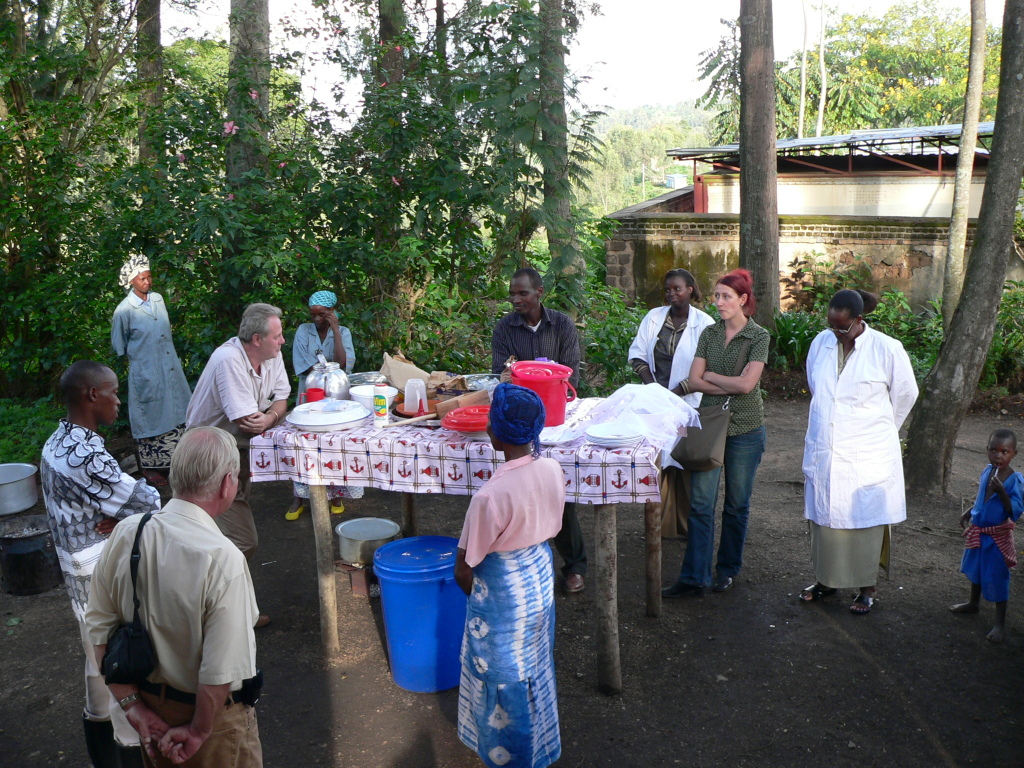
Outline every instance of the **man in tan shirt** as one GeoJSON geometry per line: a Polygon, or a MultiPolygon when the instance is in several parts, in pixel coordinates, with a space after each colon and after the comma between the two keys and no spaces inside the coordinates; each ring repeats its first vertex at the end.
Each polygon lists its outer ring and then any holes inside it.
{"type": "Polygon", "coordinates": [[[251,508],[247,499],[250,481],[249,458],[249,439],[279,424],[286,414],[290,385],[281,353],[285,341],[281,319],[281,310],[268,304],[252,304],[244,311],[237,337],[231,338],[214,351],[197,384],[186,413],[186,427],[218,426],[236,437],[241,465],[238,494],[231,506],[217,521],[218,526],[249,560],[258,548],[258,537],[251,508]]]}
{"type": "MultiPolygon", "coordinates": [[[[237,493],[239,467],[238,450],[233,437],[218,428],[202,427],[186,432],[172,458],[170,477],[174,498],[145,524],[141,537],[137,587],[141,621],[148,628],[158,660],[156,669],[139,685],[109,685],[110,690],[139,734],[151,764],[162,767],[189,760],[189,766],[261,768],[262,753],[251,692],[257,673],[254,625],[259,615],[247,562],[238,549],[220,531],[214,521],[229,508],[237,493]]],[[[124,520],[113,533],[96,568],[85,623],[101,664],[111,632],[132,619],[134,602],[129,559],[142,514],[124,520]]]]}

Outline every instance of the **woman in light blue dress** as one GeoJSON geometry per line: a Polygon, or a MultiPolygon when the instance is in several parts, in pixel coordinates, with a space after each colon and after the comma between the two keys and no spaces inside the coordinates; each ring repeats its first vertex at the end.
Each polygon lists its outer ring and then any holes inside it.
{"type": "Polygon", "coordinates": [[[129,414],[132,434],[135,440],[142,474],[153,486],[167,485],[165,474],[169,471],[171,456],[184,429],[186,409],[192,394],[175,350],[166,306],[161,295],[152,291],[152,275],[148,258],[142,255],[133,255],[120,271],[119,284],[129,292],[114,312],[111,331],[111,343],[116,356],[127,356],[129,364],[128,393],[129,414]]]}
{"type": "MultiPolygon", "coordinates": [[[[318,361],[316,352],[321,352],[327,361],[339,363],[345,373],[351,373],[354,367],[355,355],[351,333],[348,328],[340,325],[336,310],[337,296],[333,291],[322,290],[313,294],[309,300],[309,312],[312,322],[301,324],[297,330],[292,345],[294,371],[299,381],[298,393],[305,393],[307,376],[318,361]]],[[[363,498],[363,487],[327,487],[332,511],[336,515],[344,512],[343,498],[363,498]]],[[[309,486],[293,480],[293,501],[285,516],[288,521],[297,520],[305,510],[305,503],[309,496],[309,486]]]]}

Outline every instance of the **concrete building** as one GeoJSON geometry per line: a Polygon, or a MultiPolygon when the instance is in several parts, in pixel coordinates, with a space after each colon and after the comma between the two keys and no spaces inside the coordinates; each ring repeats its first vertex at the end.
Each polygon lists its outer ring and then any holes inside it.
{"type": "MultiPolygon", "coordinates": [[[[941,295],[943,263],[951,209],[960,125],[872,131],[778,142],[778,201],[780,220],[780,279],[784,284],[784,307],[799,298],[793,275],[813,262],[869,274],[873,289],[897,288],[906,292],[916,306],[941,295]]],[[[668,150],[669,157],[694,162],[694,184],[609,215],[620,225],[606,245],[607,282],[653,307],[662,303],[661,279],[668,269],[681,266],[691,270],[705,289],[715,277],[738,265],[739,213],[739,145],[717,147],[668,150]],[[711,171],[697,174],[697,164],[710,165],[711,171]]],[[[969,216],[977,218],[984,187],[993,122],[980,124],[975,158],[969,216]]],[[[1015,258],[1007,277],[1024,279],[1024,262],[1015,258]]]]}

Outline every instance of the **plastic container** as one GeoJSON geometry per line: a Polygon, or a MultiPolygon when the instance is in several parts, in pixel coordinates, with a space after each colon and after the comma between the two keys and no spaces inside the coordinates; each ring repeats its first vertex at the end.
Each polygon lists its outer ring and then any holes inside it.
{"type": "Polygon", "coordinates": [[[392,677],[399,687],[414,692],[435,692],[457,687],[460,679],[460,652],[466,616],[467,596],[455,582],[454,570],[458,540],[442,536],[422,536],[397,540],[379,547],[374,554],[374,570],[379,581],[392,677]]]}
{"type": "MultiPolygon", "coordinates": [[[[362,404],[372,413],[374,409],[373,399],[374,397],[374,384],[368,384],[350,387],[350,398],[362,404]]],[[[388,386],[387,391],[387,400],[389,409],[399,391],[394,387],[388,386]]]]}
{"type": "Polygon", "coordinates": [[[542,400],[545,408],[545,427],[559,426],[565,422],[566,403],[576,399],[576,391],[569,382],[574,369],[557,363],[534,361],[519,361],[511,365],[512,384],[528,388],[536,392],[542,400]]]}
{"type": "Polygon", "coordinates": [[[0,569],[2,569],[4,590],[10,594],[23,596],[39,594],[57,586],[63,579],[56,551],[50,532],[46,515],[31,515],[11,519],[0,524],[0,569]]]}

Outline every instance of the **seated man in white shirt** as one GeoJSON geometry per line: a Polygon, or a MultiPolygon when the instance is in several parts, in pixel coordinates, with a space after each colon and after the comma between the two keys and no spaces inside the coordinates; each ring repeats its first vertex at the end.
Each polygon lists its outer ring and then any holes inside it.
{"type": "MultiPolygon", "coordinates": [[[[240,550],[250,560],[258,547],[258,537],[251,508],[247,499],[250,481],[249,458],[249,439],[274,427],[285,417],[290,386],[281,352],[285,343],[280,308],[258,303],[247,307],[243,314],[238,334],[214,350],[197,384],[186,413],[186,427],[217,426],[234,436],[239,450],[240,468],[238,494],[228,510],[216,520],[218,527],[240,550]]],[[[269,622],[269,618],[261,615],[259,627],[269,622]]]]}

